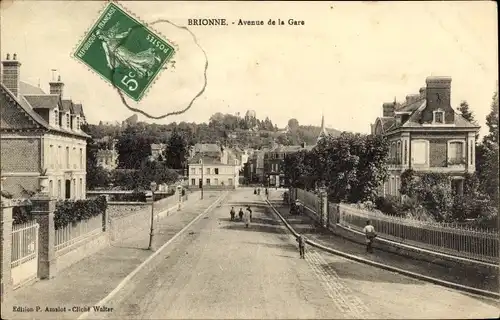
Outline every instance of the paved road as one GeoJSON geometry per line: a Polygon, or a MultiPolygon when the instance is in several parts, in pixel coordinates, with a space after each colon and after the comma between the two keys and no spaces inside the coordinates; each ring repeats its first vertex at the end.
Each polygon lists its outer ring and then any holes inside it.
{"type": "Polygon", "coordinates": [[[91,314],[89,318],[133,318],[137,319],[226,318],[383,318],[470,318],[497,317],[499,312],[496,306],[448,289],[418,281],[311,249],[307,251],[305,260],[299,259],[295,240],[288,234],[275,216],[263,206],[263,202],[248,189],[231,193],[226,199],[226,205],[213,211],[193,225],[184,235],[178,238],[143,269],[115,296],[106,304],[114,312],[91,314]],[[254,222],[248,230],[241,223],[229,221],[229,206],[236,204],[240,206],[247,202],[259,202],[252,204],[254,222]]]}

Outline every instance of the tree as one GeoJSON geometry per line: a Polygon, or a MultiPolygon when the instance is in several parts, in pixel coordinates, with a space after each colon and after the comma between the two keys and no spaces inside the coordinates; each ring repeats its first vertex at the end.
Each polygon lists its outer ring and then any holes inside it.
{"type": "Polygon", "coordinates": [[[181,169],[185,167],[186,160],[188,155],[188,146],[187,142],[182,133],[177,130],[174,130],[167,144],[165,152],[165,156],[167,167],[174,169],[181,169]]]}
{"type": "Polygon", "coordinates": [[[348,133],[343,133],[337,137],[330,135],[323,139],[310,151],[302,151],[286,156],[284,164],[284,171],[292,186],[310,189],[323,185],[328,189],[329,200],[337,202],[346,201],[353,202],[375,200],[376,192],[379,186],[387,176],[387,170],[385,164],[388,152],[388,146],[386,140],[378,136],[365,135],[348,133]]]}
{"type": "MultiPolygon", "coordinates": [[[[458,108],[458,112],[459,110],[462,116],[462,117],[471,123],[475,125],[479,125],[478,124],[473,113],[470,109],[468,102],[464,100],[464,101],[461,102],[459,107],[458,108]]],[[[477,142],[479,138],[479,133],[477,133],[475,137],[476,141],[477,142]]]]}
{"type": "Polygon", "coordinates": [[[296,131],[299,127],[299,123],[297,119],[293,118],[288,121],[288,127],[290,130],[291,131],[296,131]]]}
{"type": "Polygon", "coordinates": [[[154,141],[154,137],[149,134],[145,128],[141,128],[140,123],[136,126],[127,127],[123,133],[123,135],[118,138],[117,149],[119,155],[118,157],[119,167],[125,169],[137,169],[140,167],[143,160],[149,158],[151,155],[151,145],[154,141]]]}
{"type": "Polygon", "coordinates": [[[467,101],[465,101],[465,100],[461,102],[459,108],[458,106],[458,111],[460,111],[461,115],[468,121],[472,123],[475,123],[474,115],[472,111],[471,111],[467,101]]]}
{"type": "Polygon", "coordinates": [[[498,100],[498,92],[495,92],[490,112],[485,119],[489,130],[488,134],[483,137],[483,143],[476,148],[476,168],[480,182],[480,187],[481,191],[488,195],[491,200],[492,207],[498,208],[499,198],[498,192],[499,183],[499,179],[498,175],[499,165],[498,124],[498,113],[499,109],[498,100]]]}

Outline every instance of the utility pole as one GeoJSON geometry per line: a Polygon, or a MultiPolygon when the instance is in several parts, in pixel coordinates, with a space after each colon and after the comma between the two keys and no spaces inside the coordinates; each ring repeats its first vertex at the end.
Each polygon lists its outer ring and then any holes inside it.
{"type": "Polygon", "coordinates": [[[202,151],[201,164],[201,171],[202,169],[201,176],[201,181],[200,185],[201,189],[201,200],[203,200],[204,196],[203,186],[204,172],[204,166],[203,159],[204,161],[203,157],[204,159],[204,154],[202,151]]]}

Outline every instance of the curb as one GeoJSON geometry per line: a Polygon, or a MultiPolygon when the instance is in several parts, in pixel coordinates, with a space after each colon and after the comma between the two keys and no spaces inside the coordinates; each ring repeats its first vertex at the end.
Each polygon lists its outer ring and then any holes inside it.
{"type": "MultiPolygon", "coordinates": [[[[118,293],[139,271],[143,268],[155,257],[160,253],[172,242],[179,236],[185,232],[193,224],[197,221],[203,216],[214,209],[218,204],[224,200],[224,199],[228,194],[227,192],[221,195],[206,209],[192,220],[171,238],[159,248],[156,250],[149,256],[119,283],[106,297],[102,299],[94,305],[104,305],[118,293]]],[[[94,312],[90,311],[81,314],[77,319],[87,319],[94,312]]]]}
{"type": "MultiPolygon", "coordinates": [[[[454,283],[412,272],[376,262],[333,249],[322,245],[310,240],[306,239],[306,243],[312,246],[336,255],[361,263],[393,272],[401,274],[405,276],[432,283],[446,287],[470,293],[484,297],[491,298],[496,300],[500,299],[500,294],[498,293],[479,289],[454,283]]],[[[297,238],[298,234],[272,204],[267,200],[265,200],[269,206],[282,221],[290,232],[297,238]]]]}

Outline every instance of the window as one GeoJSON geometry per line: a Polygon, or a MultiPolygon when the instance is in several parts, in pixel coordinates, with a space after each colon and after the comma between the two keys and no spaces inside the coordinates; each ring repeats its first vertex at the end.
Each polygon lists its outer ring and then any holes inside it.
{"type": "Polygon", "coordinates": [[[75,160],[77,159],[75,159],[76,155],[76,147],[73,147],[73,149],[71,155],[71,163],[73,163],[73,169],[76,169],[77,165],[75,160]]]}
{"type": "Polygon", "coordinates": [[[428,141],[422,140],[414,140],[416,141],[412,141],[411,154],[412,152],[412,163],[418,165],[424,165],[428,163],[427,158],[428,160],[428,141]]]}
{"type": "Polygon", "coordinates": [[[76,190],[76,179],[73,179],[73,191],[72,198],[76,198],[76,193],[77,195],[76,190]]]}
{"type": "Polygon", "coordinates": [[[399,140],[397,143],[396,158],[397,162],[395,163],[400,164],[401,164],[401,143],[399,140]]]}
{"type": "Polygon", "coordinates": [[[196,183],[196,179],[192,178],[194,179],[191,179],[191,185],[193,185],[193,187],[196,183]]]}
{"type": "Polygon", "coordinates": [[[434,111],[434,123],[443,124],[444,122],[444,111],[438,110],[439,111],[434,111]]]}
{"type": "Polygon", "coordinates": [[[404,144],[404,162],[405,166],[407,164],[408,154],[407,146],[407,142],[405,139],[404,144]]]}
{"type": "Polygon", "coordinates": [[[71,116],[70,114],[70,120],[69,125],[70,123],[70,128],[73,129],[73,124],[74,116],[71,116]]]}
{"type": "Polygon", "coordinates": [[[66,147],[66,168],[70,168],[70,154],[69,149],[70,151],[69,147],[66,147]]]}
{"type": "Polygon", "coordinates": [[[51,145],[49,147],[49,154],[50,168],[54,169],[54,162],[55,158],[54,151],[54,147],[55,146],[51,145]]]}
{"type": "Polygon", "coordinates": [[[49,180],[49,193],[52,197],[54,195],[53,184],[53,180],[49,180]]]}
{"type": "Polygon", "coordinates": [[[81,177],[79,180],[79,187],[81,198],[84,198],[85,192],[85,190],[83,188],[83,180],[81,177]]]}
{"type": "Polygon", "coordinates": [[[202,168],[199,168],[199,174],[202,174],[202,168]]]}
{"type": "Polygon", "coordinates": [[[206,180],[206,185],[210,186],[210,180],[208,177],[206,180]]]}
{"type": "Polygon", "coordinates": [[[473,165],[473,156],[474,152],[473,145],[471,142],[470,147],[470,153],[469,157],[470,161],[470,165],[473,165]]]}
{"type": "Polygon", "coordinates": [[[58,168],[61,168],[62,166],[61,161],[62,163],[61,158],[62,153],[61,150],[61,146],[58,146],[57,157],[57,162],[58,168]]]}
{"type": "Polygon", "coordinates": [[[58,198],[61,198],[62,196],[62,188],[61,181],[59,178],[58,183],[57,189],[58,187],[57,194],[58,198]]]}
{"type": "Polygon", "coordinates": [[[78,115],[76,118],[76,129],[79,130],[80,130],[80,119],[78,115]]]}
{"type": "Polygon", "coordinates": [[[57,125],[55,126],[59,125],[59,114],[57,109],[55,109],[54,112],[54,125],[57,125]]]}
{"type": "Polygon", "coordinates": [[[70,118],[69,114],[66,114],[66,127],[69,128],[70,128],[70,118]]]}
{"type": "Polygon", "coordinates": [[[206,168],[206,174],[210,174],[210,168],[206,168]]]}
{"type": "Polygon", "coordinates": [[[390,193],[391,195],[395,195],[396,194],[395,191],[396,188],[395,184],[395,180],[394,176],[391,176],[390,179],[390,193]]]}
{"type": "Polygon", "coordinates": [[[216,177],[214,180],[214,185],[218,185],[218,180],[216,177]]]}
{"type": "Polygon", "coordinates": [[[455,141],[453,142],[449,142],[448,147],[448,158],[449,164],[461,164],[463,160],[464,155],[463,154],[463,149],[464,143],[459,141],[455,141]]]}
{"type": "Polygon", "coordinates": [[[217,176],[219,173],[219,168],[214,168],[214,171],[217,176]]]}
{"type": "Polygon", "coordinates": [[[80,168],[83,169],[83,150],[81,147],[79,150],[80,164],[80,168]]]}
{"type": "Polygon", "coordinates": [[[196,174],[196,168],[191,168],[191,174],[196,174]]]}

